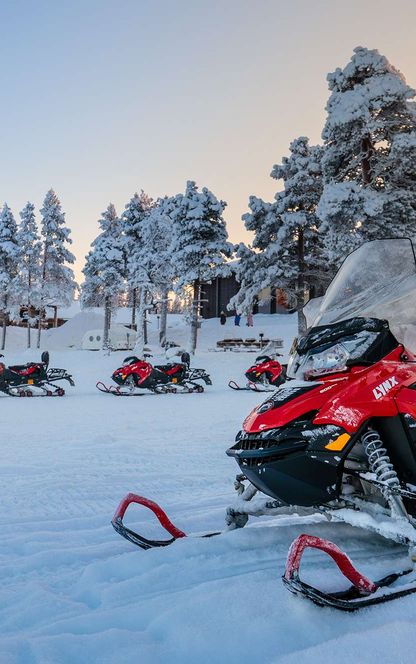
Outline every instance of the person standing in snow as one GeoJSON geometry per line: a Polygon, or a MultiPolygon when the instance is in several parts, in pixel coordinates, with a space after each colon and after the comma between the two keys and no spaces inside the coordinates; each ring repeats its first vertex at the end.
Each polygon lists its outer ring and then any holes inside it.
{"type": "Polygon", "coordinates": [[[247,316],[247,326],[252,327],[253,327],[253,315],[250,311],[247,316]]]}
{"type": "Polygon", "coordinates": [[[234,319],[234,324],[235,326],[239,326],[240,325],[241,315],[238,313],[236,313],[234,319]]]}
{"type": "Polygon", "coordinates": [[[220,323],[221,325],[225,325],[227,317],[224,311],[221,311],[220,316],[220,323]]]}

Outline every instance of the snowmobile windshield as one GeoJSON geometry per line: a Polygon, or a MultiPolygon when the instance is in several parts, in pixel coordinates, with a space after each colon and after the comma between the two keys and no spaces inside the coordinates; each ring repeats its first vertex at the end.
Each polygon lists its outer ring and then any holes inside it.
{"type": "Polygon", "coordinates": [[[416,266],[414,250],[410,239],[402,238],[369,241],[358,248],[347,257],[331,283],[323,299],[317,316],[312,327],[321,326],[338,322],[357,317],[382,319],[388,321],[391,330],[398,340],[408,346],[412,350],[416,350],[416,266]]]}

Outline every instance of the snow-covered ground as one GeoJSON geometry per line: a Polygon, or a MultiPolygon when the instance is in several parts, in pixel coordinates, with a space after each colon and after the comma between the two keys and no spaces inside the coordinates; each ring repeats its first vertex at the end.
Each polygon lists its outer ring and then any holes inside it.
{"type": "MultiPolygon", "coordinates": [[[[160,502],[176,525],[187,532],[222,529],[226,506],[234,501],[233,479],[239,467],[224,454],[249,410],[260,400],[256,393],[230,391],[226,384],[231,377],[243,382],[243,372],[256,355],[249,353],[216,353],[208,351],[223,336],[255,336],[261,329],[266,336],[283,337],[287,352],[296,328],[292,316],[255,316],[255,327],[235,330],[230,318],[224,330],[217,320],[203,322],[195,364],[210,371],[214,384],[204,394],[151,396],[121,399],[99,393],[95,388],[96,379],[107,380],[126,353],[105,354],[73,350],[53,350],[51,366],[63,366],[74,374],[76,386],[67,390],[67,397],[52,399],[24,399],[0,398],[1,425],[0,664],[262,664],[310,662],[411,662],[414,657],[414,596],[352,615],[320,608],[289,594],[280,581],[289,544],[301,532],[317,533],[342,545],[363,572],[374,578],[405,563],[405,550],[348,526],[292,517],[254,520],[244,529],[210,539],[183,539],[166,549],[144,552],[117,535],[109,523],[118,502],[130,490],[160,502]]],[[[325,587],[343,587],[343,582],[327,557],[317,552],[306,553],[302,574],[325,587]]],[[[37,351],[23,351],[24,330],[10,330],[6,358],[9,363],[37,358],[37,351]]],[[[149,515],[132,508],[130,523],[153,536],[160,532],[149,515]]],[[[170,317],[169,339],[185,342],[185,332],[180,317],[170,317]]],[[[156,328],[154,319],[150,334],[154,344],[156,328]]]]}

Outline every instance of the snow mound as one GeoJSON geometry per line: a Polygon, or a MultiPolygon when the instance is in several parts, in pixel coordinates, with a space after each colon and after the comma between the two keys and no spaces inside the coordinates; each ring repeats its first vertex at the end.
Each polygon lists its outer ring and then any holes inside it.
{"type": "Polygon", "coordinates": [[[44,333],[42,341],[42,346],[55,350],[67,348],[73,348],[80,349],[82,346],[82,341],[86,332],[93,329],[104,329],[104,315],[88,311],[82,311],[58,328],[52,329],[44,333]]]}

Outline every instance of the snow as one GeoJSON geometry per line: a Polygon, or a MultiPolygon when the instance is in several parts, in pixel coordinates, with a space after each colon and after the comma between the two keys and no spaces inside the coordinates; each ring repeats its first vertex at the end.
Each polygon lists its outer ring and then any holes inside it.
{"type": "MultiPolygon", "coordinates": [[[[297,326],[294,316],[254,316],[254,328],[234,328],[231,318],[223,328],[216,319],[203,322],[194,366],[206,367],[215,383],[203,394],[154,396],[118,399],[99,393],[95,388],[96,379],[107,380],[126,354],[54,349],[51,353],[51,365],[64,367],[74,374],[76,384],[63,399],[13,399],[2,396],[2,494],[0,558],[0,664],[217,664],[317,662],[327,661],[371,663],[412,661],[414,646],[413,596],[351,615],[317,607],[288,593],[281,581],[289,545],[301,531],[327,538],[342,547],[364,575],[375,578],[407,563],[404,548],[345,524],[324,522],[321,517],[286,516],[251,520],[246,528],[209,539],[188,538],[162,550],[142,551],[116,534],[109,522],[120,500],[130,490],[159,502],[176,526],[190,533],[222,529],[226,507],[234,502],[233,479],[239,468],[225,454],[247,413],[262,399],[257,393],[231,391],[226,384],[231,377],[242,382],[244,369],[252,363],[253,353],[209,352],[223,336],[253,336],[259,333],[284,339],[284,349],[287,353],[297,326]]],[[[307,551],[300,571],[305,580],[328,589],[346,587],[330,558],[317,551],[307,551]]],[[[9,327],[6,360],[11,363],[37,357],[37,351],[22,351],[26,330],[9,327]]],[[[150,515],[133,506],[125,521],[149,536],[161,534],[150,515]]],[[[180,316],[168,316],[168,338],[183,343],[188,335],[180,316]]],[[[150,327],[153,347],[158,330],[154,318],[150,327]]]]}

